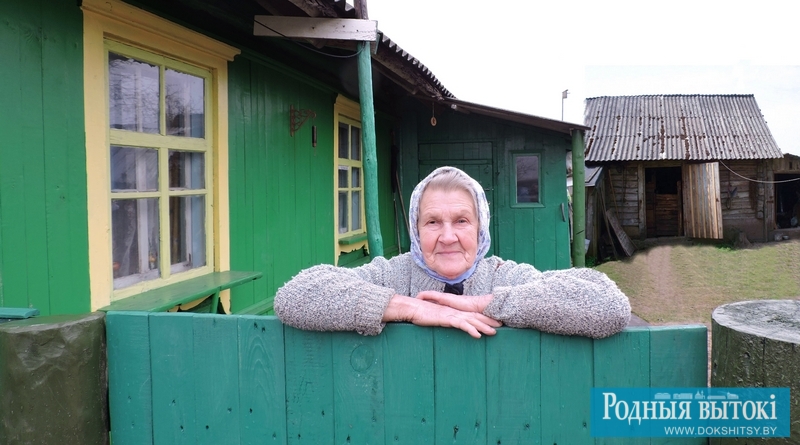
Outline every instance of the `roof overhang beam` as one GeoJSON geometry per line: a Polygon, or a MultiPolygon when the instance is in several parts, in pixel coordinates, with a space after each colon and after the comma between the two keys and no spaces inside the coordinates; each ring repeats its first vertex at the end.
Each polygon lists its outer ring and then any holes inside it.
{"type": "Polygon", "coordinates": [[[257,15],[254,19],[254,36],[335,40],[376,42],[378,36],[377,21],[369,20],[333,18],[294,17],[262,15],[257,15]]]}

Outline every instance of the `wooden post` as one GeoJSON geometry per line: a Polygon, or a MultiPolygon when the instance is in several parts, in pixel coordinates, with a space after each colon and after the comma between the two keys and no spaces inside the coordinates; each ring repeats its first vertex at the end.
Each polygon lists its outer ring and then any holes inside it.
{"type": "Polygon", "coordinates": [[[580,130],[572,130],[572,159],[573,181],[573,195],[572,199],[573,211],[573,233],[572,256],[572,263],[573,267],[585,267],[585,242],[586,236],[585,229],[586,225],[585,212],[586,199],[585,198],[585,182],[584,149],[583,132],[580,130]]]}
{"type": "MultiPolygon", "coordinates": [[[[373,95],[370,46],[369,42],[359,42],[358,70],[361,116],[364,180],[365,208],[369,251],[371,258],[384,255],[379,216],[377,161],[376,137],[375,132],[375,117],[373,95]]],[[[368,18],[366,0],[356,0],[355,5],[357,12],[357,18],[365,20],[368,18]]]]}

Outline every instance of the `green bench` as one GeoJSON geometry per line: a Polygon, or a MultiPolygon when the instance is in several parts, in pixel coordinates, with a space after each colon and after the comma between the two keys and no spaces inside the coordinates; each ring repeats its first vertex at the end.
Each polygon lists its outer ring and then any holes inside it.
{"type": "Polygon", "coordinates": [[[131,311],[164,312],[178,305],[194,301],[208,296],[212,297],[209,312],[216,313],[219,301],[219,295],[221,291],[241,285],[262,277],[262,272],[246,271],[227,271],[211,273],[148,291],[119,300],[99,309],[101,311],[131,311]]]}
{"type": "Polygon", "coordinates": [[[15,320],[25,319],[33,317],[39,315],[39,310],[34,308],[22,308],[4,307],[0,307],[0,323],[15,320]]]}

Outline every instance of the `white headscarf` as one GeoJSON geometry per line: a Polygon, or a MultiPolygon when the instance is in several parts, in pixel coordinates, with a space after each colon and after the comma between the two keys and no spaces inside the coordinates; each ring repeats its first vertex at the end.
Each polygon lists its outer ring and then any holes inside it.
{"type": "Polygon", "coordinates": [[[471,276],[476,268],[478,263],[488,252],[491,244],[490,233],[490,223],[489,205],[484,190],[480,184],[460,169],[446,166],[436,169],[420,182],[415,188],[411,196],[409,212],[409,220],[411,248],[411,254],[416,264],[424,270],[430,276],[445,283],[454,284],[461,282],[471,276]],[[419,207],[422,195],[429,182],[435,177],[449,171],[454,171],[465,178],[470,186],[470,192],[474,200],[479,220],[478,247],[474,263],[466,272],[453,279],[445,278],[429,268],[425,262],[420,248],[420,237],[418,227],[419,207]]]}

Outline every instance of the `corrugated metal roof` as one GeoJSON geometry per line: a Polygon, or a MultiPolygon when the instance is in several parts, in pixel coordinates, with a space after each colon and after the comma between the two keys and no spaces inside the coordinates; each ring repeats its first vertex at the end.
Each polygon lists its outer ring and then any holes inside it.
{"type": "Polygon", "coordinates": [[[425,79],[424,80],[427,85],[420,85],[425,95],[436,99],[449,98],[456,98],[453,94],[443,86],[430,69],[428,68],[412,55],[404,50],[385,34],[380,31],[378,52],[374,55],[374,60],[387,68],[405,80],[415,84],[419,83],[412,80],[413,77],[425,79]],[[402,66],[394,66],[391,62],[390,57],[398,58],[402,66]]]}
{"type": "Polygon", "coordinates": [[[585,124],[590,128],[585,137],[587,162],[645,160],[716,160],[781,158],[782,154],[770,131],[753,95],[647,95],[643,96],[605,96],[586,99],[585,124]]]}

